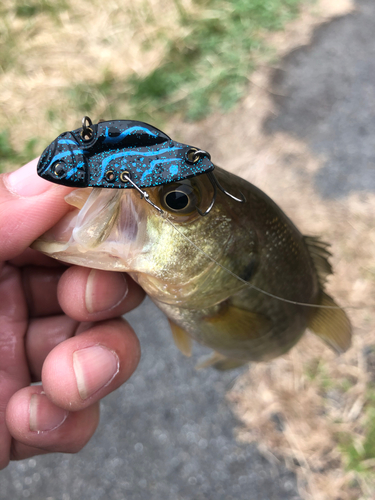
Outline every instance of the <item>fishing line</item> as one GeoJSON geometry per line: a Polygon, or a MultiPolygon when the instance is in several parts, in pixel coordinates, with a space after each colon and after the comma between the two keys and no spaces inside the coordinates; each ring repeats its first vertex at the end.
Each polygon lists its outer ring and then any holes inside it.
{"type": "Polygon", "coordinates": [[[176,226],[168,217],[163,211],[160,214],[164,220],[170,224],[179,234],[195,248],[204,255],[210,260],[222,269],[249,287],[272,298],[288,303],[295,305],[298,305],[315,308],[332,309],[343,309],[338,306],[328,306],[316,304],[305,303],[294,301],[280,297],[264,290],[246,281],[221,264],[214,258],[207,253],[202,249],[195,244],[192,240],[181,232],[176,226]]]}

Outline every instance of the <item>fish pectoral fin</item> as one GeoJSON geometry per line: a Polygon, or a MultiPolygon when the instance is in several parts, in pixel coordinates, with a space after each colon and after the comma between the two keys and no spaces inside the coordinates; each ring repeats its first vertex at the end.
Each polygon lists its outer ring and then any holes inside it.
{"type": "Polygon", "coordinates": [[[224,339],[222,340],[228,339],[231,343],[235,343],[259,338],[269,331],[272,325],[271,321],[264,315],[245,310],[232,305],[225,305],[220,312],[215,315],[207,317],[203,320],[208,324],[215,327],[218,337],[224,339]]]}
{"type": "Polygon", "coordinates": [[[212,367],[218,370],[223,371],[237,368],[247,363],[247,360],[241,360],[227,357],[217,352],[213,352],[209,357],[204,359],[194,367],[198,370],[209,367],[212,367]]]}
{"type": "Polygon", "coordinates": [[[343,309],[339,308],[332,298],[324,292],[321,292],[321,296],[319,304],[323,306],[335,307],[335,309],[329,309],[321,308],[317,310],[310,320],[308,326],[312,331],[326,342],[333,349],[340,354],[346,351],[351,346],[351,334],[352,330],[350,321],[343,309]]]}
{"type": "Polygon", "coordinates": [[[171,329],[174,342],[177,347],[185,356],[190,357],[192,353],[192,340],[190,336],[180,327],[174,323],[169,319],[168,319],[171,329]]]}

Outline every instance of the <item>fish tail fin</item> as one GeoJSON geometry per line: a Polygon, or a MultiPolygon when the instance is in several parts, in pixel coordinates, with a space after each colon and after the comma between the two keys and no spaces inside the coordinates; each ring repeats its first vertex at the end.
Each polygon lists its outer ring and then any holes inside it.
{"type": "Polygon", "coordinates": [[[229,358],[217,352],[213,352],[209,357],[205,359],[198,363],[195,367],[198,370],[209,367],[212,367],[220,371],[223,371],[237,368],[247,363],[249,361],[229,358]]]}
{"type": "Polygon", "coordinates": [[[322,308],[318,308],[309,321],[308,327],[318,336],[328,344],[333,349],[340,354],[344,352],[350,347],[351,343],[352,330],[350,321],[344,310],[339,307],[330,296],[323,291],[321,291],[319,305],[325,306],[322,308]],[[328,306],[333,308],[324,308],[328,306]]]}

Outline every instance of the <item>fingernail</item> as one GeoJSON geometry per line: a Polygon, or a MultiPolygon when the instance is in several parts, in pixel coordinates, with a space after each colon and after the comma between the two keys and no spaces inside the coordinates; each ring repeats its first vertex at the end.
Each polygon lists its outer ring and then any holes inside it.
{"type": "Polygon", "coordinates": [[[77,382],[78,391],[82,399],[86,399],[91,396],[100,389],[108,385],[119,371],[119,358],[115,352],[99,345],[78,350],[73,353],[73,366],[77,382]]]}
{"type": "Polygon", "coordinates": [[[86,306],[88,313],[94,313],[107,311],[116,307],[126,296],[128,292],[128,285],[125,277],[123,273],[120,273],[97,270],[92,269],[87,280],[85,296],[86,306]]]}
{"type": "Polygon", "coordinates": [[[29,197],[41,194],[50,188],[52,184],[38,176],[37,169],[38,159],[35,159],[17,170],[5,176],[4,181],[8,190],[17,195],[25,197],[29,197]]]}
{"type": "Polygon", "coordinates": [[[29,427],[31,431],[40,432],[54,430],[64,423],[67,417],[69,412],[62,409],[56,406],[51,402],[48,399],[44,394],[33,394],[30,399],[29,414],[29,427]]]}

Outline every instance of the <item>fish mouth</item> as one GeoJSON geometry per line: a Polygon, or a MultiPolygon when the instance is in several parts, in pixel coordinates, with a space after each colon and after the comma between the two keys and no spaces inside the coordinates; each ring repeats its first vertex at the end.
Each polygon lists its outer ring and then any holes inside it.
{"type": "Polygon", "coordinates": [[[61,261],[82,266],[108,270],[132,272],[135,258],[142,253],[145,246],[147,237],[146,232],[147,218],[138,195],[132,190],[122,190],[92,189],[88,188],[73,191],[64,199],[74,208],[67,214],[53,227],[36,240],[32,245],[33,248],[61,261]]]}

